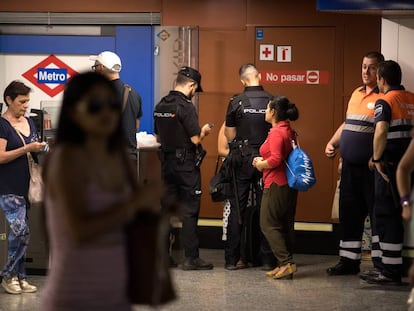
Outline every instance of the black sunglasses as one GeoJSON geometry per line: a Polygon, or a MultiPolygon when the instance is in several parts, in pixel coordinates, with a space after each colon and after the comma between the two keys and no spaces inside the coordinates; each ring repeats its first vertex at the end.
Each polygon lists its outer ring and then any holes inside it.
{"type": "Polygon", "coordinates": [[[88,103],[87,108],[87,112],[90,114],[97,114],[101,112],[104,107],[106,107],[113,111],[120,111],[121,107],[119,103],[115,101],[111,100],[110,100],[91,99],[88,103]]]}

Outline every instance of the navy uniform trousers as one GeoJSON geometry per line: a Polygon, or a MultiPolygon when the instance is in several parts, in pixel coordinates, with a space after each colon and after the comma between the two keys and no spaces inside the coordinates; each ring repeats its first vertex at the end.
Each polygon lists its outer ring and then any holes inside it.
{"type": "Polygon", "coordinates": [[[374,203],[374,172],[369,169],[367,163],[361,164],[354,164],[347,161],[343,160],[340,185],[339,208],[339,215],[341,234],[340,249],[339,254],[343,263],[359,266],[361,261],[361,257],[362,237],[366,215],[370,216],[372,232],[372,247],[371,256],[373,261],[374,267],[380,268],[380,262],[379,239],[375,229],[375,220],[372,216],[374,203]]]}
{"type": "Polygon", "coordinates": [[[272,252],[268,243],[260,229],[259,222],[260,217],[259,213],[262,194],[262,188],[260,183],[262,174],[252,166],[252,158],[259,155],[257,154],[248,155],[243,157],[241,166],[235,169],[238,199],[240,212],[237,211],[237,206],[234,198],[230,198],[230,214],[228,219],[227,232],[227,239],[225,243],[225,258],[226,264],[236,265],[240,258],[245,264],[249,262],[254,265],[267,264],[272,265],[276,265],[276,260],[272,252]],[[257,228],[250,228],[253,232],[247,232],[246,224],[242,223],[249,221],[246,216],[248,212],[247,208],[254,208],[254,204],[259,212],[253,217],[257,217],[257,228]],[[257,254],[253,254],[253,258],[251,258],[245,253],[252,250],[245,250],[251,246],[246,245],[246,240],[252,240],[251,243],[258,250],[257,254]],[[254,200],[248,206],[249,194],[254,200]],[[252,236],[245,237],[248,233],[252,236]],[[251,196],[252,189],[254,195],[251,196]],[[241,218],[239,222],[239,213],[241,218]]]}
{"type": "Polygon", "coordinates": [[[379,237],[381,253],[382,274],[389,278],[399,280],[402,274],[403,263],[401,251],[403,247],[404,231],[402,217],[402,208],[399,202],[399,197],[396,182],[396,175],[397,163],[391,164],[386,163],[385,166],[385,171],[391,182],[386,182],[379,173],[375,172],[375,197],[374,214],[376,229],[378,233],[379,237]]]}
{"type": "Polygon", "coordinates": [[[164,159],[162,162],[162,176],[166,188],[167,196],[176,200],[183,205],[182,218],[182,234],[184,247],[185,257],[195,258],[199,257],[199,242],[197,230],[197,226],[200,208],[201,188],[201,178],[200,169],[195,166],[195,155],[187,155],[185,160],[178,159],[174,153],[169,154],[164,154],[164,159]]]}

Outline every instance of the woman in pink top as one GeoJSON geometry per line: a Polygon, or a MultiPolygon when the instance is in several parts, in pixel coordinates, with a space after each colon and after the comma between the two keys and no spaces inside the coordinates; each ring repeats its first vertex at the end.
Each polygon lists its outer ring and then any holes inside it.
{"type": "Polygon", "coordinates": [[[288,100],[288,98],[281,96],[274,96],[269,102],[266,111],[265,120],[273,125],[267,138],[260,148],[261,157],[254,158],[253,164],[258,170],[263,172],[264,189],[261,203],[260,218],[260,226],[274,254],[278,260],[279,265],[274,270],[267,272],[267,275],[276,279],[280,279],[293,278],[293,273],[296,272],[296,266],[293,261],[293,248],[294,220],[297,198],[297,191],[289,187],[287,181],[285,161],[292,149],[292,140],[295,140],[295,134],[290,125],[290,121],[294,121],[298,119],[299,113],[295,105],[288,100]]]}
{"type": "Polygon", "coordinates": [[[138,209],[148,206],[159,207],[159,191],[155,188],[144,187],[137,190],[134,186],[136,181],[128,155],[122,131],[121,122],[122,107],[116,90],[108,79],[97,73],[89,72],[74,76],[66,85],[56,137],[45,166],[45,204],[48,234],[50,243],[50,269],[44,291],[42,295],[41,310],[46,311],[51,310],[109,310],[131,310],[132,308],[127,296],[127,264],[124,227],[133,217],[138,209]]]}

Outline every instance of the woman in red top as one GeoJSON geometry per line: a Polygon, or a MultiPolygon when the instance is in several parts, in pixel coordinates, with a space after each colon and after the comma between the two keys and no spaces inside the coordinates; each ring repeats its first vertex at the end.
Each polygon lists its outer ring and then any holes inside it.
{"type": "Polygon", "coordinates": [[[293,250],[294,218],[296,209],[297,195],[297,191],[288,186],[286,172],[286,165],[285,161],[292,149],[292,140],[295,140],[295,134],[290,125],[290,121],[294,121],[298,119],[299,113],[295,105],[289,101],[289,99],[283,96],[274,96],[269,102],[266,111],[265,120],[273,125],[267,138],[260,148],[260,153],[262,157],[255,157],[252,164],[259,170],[263,172],[264,189],[261,203],[260,218],[260,226],[274,254],[278,260],[279,265],[274,270],[267,272],[267,275],[276,279],[293,279],[293,273],[297,270],[292,257],[293,250]]]}

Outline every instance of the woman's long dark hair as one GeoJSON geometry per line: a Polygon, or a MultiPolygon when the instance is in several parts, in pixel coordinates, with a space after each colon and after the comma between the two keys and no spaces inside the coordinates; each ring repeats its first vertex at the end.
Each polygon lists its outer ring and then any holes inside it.
{"type": "Polygon", "coordinates": [[[287,120],[294,121],[298,119],[299,117],[299,112],[295,104],[289,101],[287,97],[279,95],[274,95],[276,96],[271,97],[269,103],[269,108],[277,111],[277,120],[275,121],[282,121],[287,120]]]}
{"type": "Polygon", "coordinates": [[[83,144],[86,138],[86,134],[73,119],[74,111],[77,104],[96,86],[102,86],[108,89],[113,96],[119,103],[119,120],[116,129],[110,136],[108,140],[108,150],[112,151],[117,150],[122,150],[118,148],[126,148],[124,134],[122,128],[121,119],[122,109],[119,95],[113,83],[101,74],[93,72],[85,72],[74,76],[67,84],[65,88],[60,114],[57,132],[54,144],[57,145],[64,143],[72,143],[83,144]]]}

